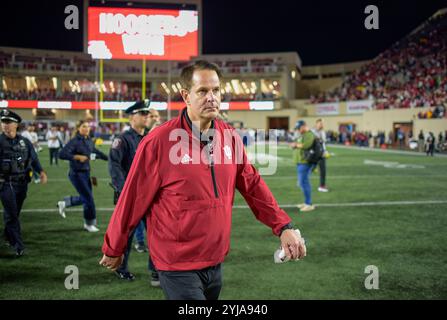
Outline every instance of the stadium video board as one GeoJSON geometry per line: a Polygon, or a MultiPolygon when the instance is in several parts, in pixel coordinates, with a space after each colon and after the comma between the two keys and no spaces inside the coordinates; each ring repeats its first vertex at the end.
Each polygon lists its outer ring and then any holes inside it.
{"type": "Polygon", "coordinates": [[[192,57],[198,55],[198,12],[191,10],[123,8],[102,7],[88,7],[88,52],[95,59],[130,59],[135,60],[139,59],[154,60],[188,60],[192,57]]]}

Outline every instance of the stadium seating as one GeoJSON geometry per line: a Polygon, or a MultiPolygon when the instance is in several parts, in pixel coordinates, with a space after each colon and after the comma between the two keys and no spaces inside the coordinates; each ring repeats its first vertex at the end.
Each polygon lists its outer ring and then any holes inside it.
{"type": "Polygon", "coordinates": [[[402,40],[396,43],[360,69],[345,78],[341,86],[331,91],[311,97],[311,103],[374,99],[376,109],[409,108],[416,107],[441,106],[447,102],[447,14],[444,13],[429,19],[426,23],[402,40]]]}

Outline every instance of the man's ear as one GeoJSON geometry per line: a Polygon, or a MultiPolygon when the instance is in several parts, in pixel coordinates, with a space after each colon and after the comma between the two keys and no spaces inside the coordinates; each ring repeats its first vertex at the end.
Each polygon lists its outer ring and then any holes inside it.
{"type": "Polygon", "coordinates": [[[185,89],[181,89],[181,91],[180,92],[183,99],[187,106],[188,105],[190,104],[189,97],[189,91],[185,89]]]}

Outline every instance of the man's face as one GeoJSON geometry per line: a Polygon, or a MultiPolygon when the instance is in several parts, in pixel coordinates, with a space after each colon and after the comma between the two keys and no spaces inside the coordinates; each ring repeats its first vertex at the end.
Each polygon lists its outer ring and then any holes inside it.
{"type": "Polygon", "coordinates": [[[150,123],[150,115],[149,111],[141,111],[136,113],[131,116],[131,121],[132,125],[139,129],[148,127],[150,123]]]}
{"type": "Polygon", "coordinates": [[[318,121],[316,124],[316,129],[318,130],[322,130],[324,126],[323,121],[318,121]]]}
{"type": "Polygon", "coordinates": [[[17,133],[18,123],[15,122],[10,120],[2,120],[1,123],[2,132],[7,136],[10,138],[15,138],[15,137],[17,133]]]}
{"type": "Polygon", "coordinates": [[[156,123],[160,123],[160,116],[158,111],[153,109],[151,109],[150,118],[150,125],[152,125],[156,123]]]}
{"type": "Polygon", "coordinates": [[[299,130],[300,134],[303,134],[308,131],[307,129],[307,125],[302,125],[299,130]]]}
{"type": "Polygon", "coordinates": [[[191,88],[188,90],[182,89],[182,96],[187,106],[192,121],[196,121],[205,120],[210,121],[216,118],[219,112],[221,99],[220,90],[220,81],[216,72],[212,70],[196,70],[193,74],[191,88]]]}

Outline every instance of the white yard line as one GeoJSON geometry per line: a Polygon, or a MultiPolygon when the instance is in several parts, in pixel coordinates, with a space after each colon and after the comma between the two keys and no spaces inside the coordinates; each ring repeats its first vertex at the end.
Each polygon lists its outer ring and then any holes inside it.
{"type": "MultiPolygon", "coordinates": [[[[397,175],[388,175],[390,174],[384,175],[329,175],[328,179],[332,180],[345,179],[356,179],[385,178],[383,179],[392,178],[423,178],[432,177],[443,178],[447,178],[441,173],[439,174],[432,174],[416,175],[412,174],[404,175],[405,174],[397,175]]],[[[291,175],[285,176],[266,175],[262,175],[262,179],[279,180],[286,180],[297,179],[295,171],[293,171],[291,175]]],[[[53,182],[65,182],[69,183],[69,178],[49,178],[48,181],[53,182]]],[[[311,175],[311,179],[319,179],[319,173],[314,173],[316,174],[311,175]]],[[[98,181],[111,181],[111,178],[97,178],[98,181]]]]}
{"type": "MultiPolygon", "coordinates": [[[[380,206],[385,206],[408,205],[422,205],[443,204],[447,204],[447,200],[423,200],[419,201],[385,201],[367,202],[327,203],[315,204],[316,207],[357,207],[380,206]]],[[[59,210],[56,208],[38,208],[34,209],[24,209],[20,212],[56,212],[59,210]]],[[[280,204],[280,208],[296,208],[297,204],[280,204]]],[[[249,209],[248,205],[234,205],[232,209],[249,209]]],[[[84,210],[81,208],[69,208],[65,211],[70,212],[81,212],[84,210]]],[[[97,211],[109,211],[111,212],[115,209],[112,207],[110,208],[96,208],[97,211]]]]}
{"type": "MultiPolygon", "coordinates": [[[[362,151],[376,152],[383,153],[397,154],[406,155],[420,156],[427,157],[426,153],[422,153],[414,151],[397,150],[391,149],[369,148],[369,147],[347,146],[336,144],[327,144],[328,149],[335,148],[362,151]]],[[[434,153],[434,157],[447,157],[447,154],[434,153]]]]}
{"type": "MultiPolygon", "coordinates": [[[[344,179],[354,180],[369,179],[374,178],[385,179],[392,178],[390,179],[400,178],[407,179],[411,178],[424,179],[428,177],[444,178],[444,176],[436,175],[432,174],[432,175],[388,175],[384,176],[378,175],[358,175],[354,176],[352,175],[328,176],[326,180],[346,180],[344,179]]],[[[287,176],[266,176],[264,175],[261,177],[265,180],[295,180],[297,179],[296,175],[292,176],[293,175],[287,176]]],[[[311,175],[311,179],[318,179],[320,178],[318,173],[311,175]]]]}

